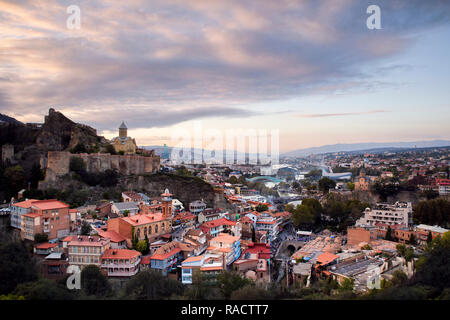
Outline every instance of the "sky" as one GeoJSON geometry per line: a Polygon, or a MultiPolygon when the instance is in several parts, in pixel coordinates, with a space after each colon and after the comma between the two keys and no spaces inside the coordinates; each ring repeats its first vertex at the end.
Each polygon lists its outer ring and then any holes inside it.
{"type": "Polygon", "coordinates": [[[445,0],[366,0],[305,1],[283,0],[272,1],[157,0],[42,1],[32,0],[0,1],[0,112],[24,122],[42,122],[49,108],[54,108],[75,121],[90,125],[107,138],[115,137],[119,126],[124,120],[138,145],[173,145],[173,132],[182,127],[192,131],[196,124],[224,132],[229,129],[279,130],[279,147],[281,152],[334,143],[387,142],[450,139],[450,2],[445,0]],[[366,24],[368,7],[375,4],[381,8],[381,29],[369,29],[366,24]],[[67,28],[67,20],[72,14],[66,10],[72,5],[80,7],[80,29],[67,28]]]}

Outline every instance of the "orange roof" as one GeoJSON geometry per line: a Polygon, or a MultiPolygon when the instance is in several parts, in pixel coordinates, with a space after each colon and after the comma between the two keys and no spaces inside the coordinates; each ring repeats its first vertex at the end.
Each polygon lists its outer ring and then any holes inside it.
{"type": "Polygon", "coordinates": [[[127,239],[115,231],[111,230],[109,231],[105,231],[101,229],[97,228],[96,229],[99,235],[100,236],[104,238],[109,238],[111,242],[113,242],[117,243],[122,242],[126,240],[127,239]]]}
{"type": "Polygon", "coordinates": [[[201,261],[203,258],[203,256],[192,256],[194,257],[190,257],[184,260],[183,263],[193,262],[197,261],[201,261]]]}
{"type": "Polygon", "coordinates": [[[13,206],[29,209],[27,208],[30,208],[33,202],[39,201],[40,200],[32,199],[28,199],[30,200],[21,201],[23,202],[14,203],[13,206]]]}
{"type": "Polygon", "coordinates": [[[211,238],[211,242],[215,241],[220,242],[228,243],[232,243],[240,239],[240,238],[236,236],[232,236],[228,234],[224,233],[220,233],[219,235],[212,239],[211,238]]]}
{"type": "Polygon", "coordinates": [[[166,220],[162,215],[161,213],[151,213],[149,214],[139,214],[129,217],[122,217],[121,219],[125,221],[134,226],[137,226],[151,223],[159,221],[166,220]]]}
{"type": "Polygon", "coordinates": [[[59,244],[55,243],[51,243],[47,242],[45,243],[38,244],[34,247],[37,249],[47,249],[56,247],[59,244]]]}
{"type": "MultiPolygon", "coordinates": [[[[73,236],[68,244],[70,246],[102,246],[107,245],[108,241],[97,236],[83,236],[79,235],[81,236],[73,236]],[[89,237],[90,238],[92,239],[90,241],[89,237]]],[[[66,241],[67,237],[63,240],[66,241]]]]}
{"type": "Polygon", "coordinates": [[[37,208],[41,210],[47,210],[65,208],[69,208],[69,205],[62,202],[58,200],[54,199],[50,200],[40,200],[32,203],[32,206],[37,208]]]}
{"type": "Polygon", "coordinates": [[[209,267],[201,267],[200,270],[203,271],[210,271],[219,270],[223,270],[223,267],[221,266],[211,266],[209,267]]]}
{"type": "Polygon", "coordinates": [[[141,253],[135,250],[123,249],[107,249],[103,254],[101,258],[102,259],[129,259],[137,257],[141,255],[141,253]]]}
{"type": "Polygon", "coordinates": [[[151,259],[154,260],[163,260],[172,256],[180,252],[182,250],[178,247],[177,247],[166,253],[160,254],[156,253],[151,256],[151,259]]]}
{"type": "Polygon", "coordinates": [[[323,265],[325,265],[332,262],[333,261],[339,258],[339,256],[333,254],[328,252],[325,252],[323,253],[317,257],[317,263],[319,263],[323,265]]]}

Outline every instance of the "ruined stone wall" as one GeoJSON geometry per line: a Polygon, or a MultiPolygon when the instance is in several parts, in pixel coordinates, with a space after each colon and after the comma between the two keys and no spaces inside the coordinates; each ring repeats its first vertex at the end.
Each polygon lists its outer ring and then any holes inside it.
{"type": "Polygon", "coordinates": [[[52,181],[56,179],[56,177],[69,173],[70,158],[74,157],[78,157],[82,159],[86,165],[86,170],[89,172],[102,172],[111,169],[116,169],[121,174],[125,175],[149,173],[159,171],[160,165],[160,156],[146,157],[138,155],[114,155],[101,153],[91,154],[71,154],[70,152],[50,151],[48,153],[46,176],[46,181],[52,181]]]}
{"type": "Polygon", "coordinates": [[[1,154],[2,158],[1,158],[4,163],[5,163],[8,161],[12,163],[14,158],[14,146],[10,144],[4,144],[2,147],[1,154]]]}

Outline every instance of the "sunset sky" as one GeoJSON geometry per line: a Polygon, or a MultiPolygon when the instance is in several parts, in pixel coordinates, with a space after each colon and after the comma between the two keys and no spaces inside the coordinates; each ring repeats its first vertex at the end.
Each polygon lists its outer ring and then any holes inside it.
{"type": "Polygon", "coordinates": [[[0,112],[26,122],[41,122],[51,106],[75,121],[91,125],[108,138],[117,135],[117,129],[123,119],[139,145],[171,145],[171,133],[178,127],[191,128],[193,122],[201,120],[203,127],[224,130],[228,128],[280,129],[280,151],[338,143],[407,141],[439,139],[450,139],[450,1],[416,0],[403,1],[359,0],[313,1],[278,0],[274,1],[153,0],[45,1],[0,1],[0,112]],[[381,8],[381,30],[368,30],[366,8],[374,3],[381,8]],[[79,30],[67,29],[66,21],[70,14],[65,11],[69,5],[77,5],[81,11],[81,26],[79,30]]]}

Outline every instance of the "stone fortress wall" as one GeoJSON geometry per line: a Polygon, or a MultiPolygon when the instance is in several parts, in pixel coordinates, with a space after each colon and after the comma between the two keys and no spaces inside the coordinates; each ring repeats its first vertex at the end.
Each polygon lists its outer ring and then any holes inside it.
{"type": "Polygon", "coordinates": [[[62,176],[69,173],[70,159],[73,157],[78,157],[82,159],[86,165],[86,172],[102,172],[111,169],[115,169],[121,174],[125,175],[151,173],[159,171],[160,167],[160,157],[155,155],[151,156],[133,155],[113,155],[106,153],[86,154],[72,154],[66,151],[48,151],[47,164],[45,181],[55,181],[58,176],[62,176]]]}

